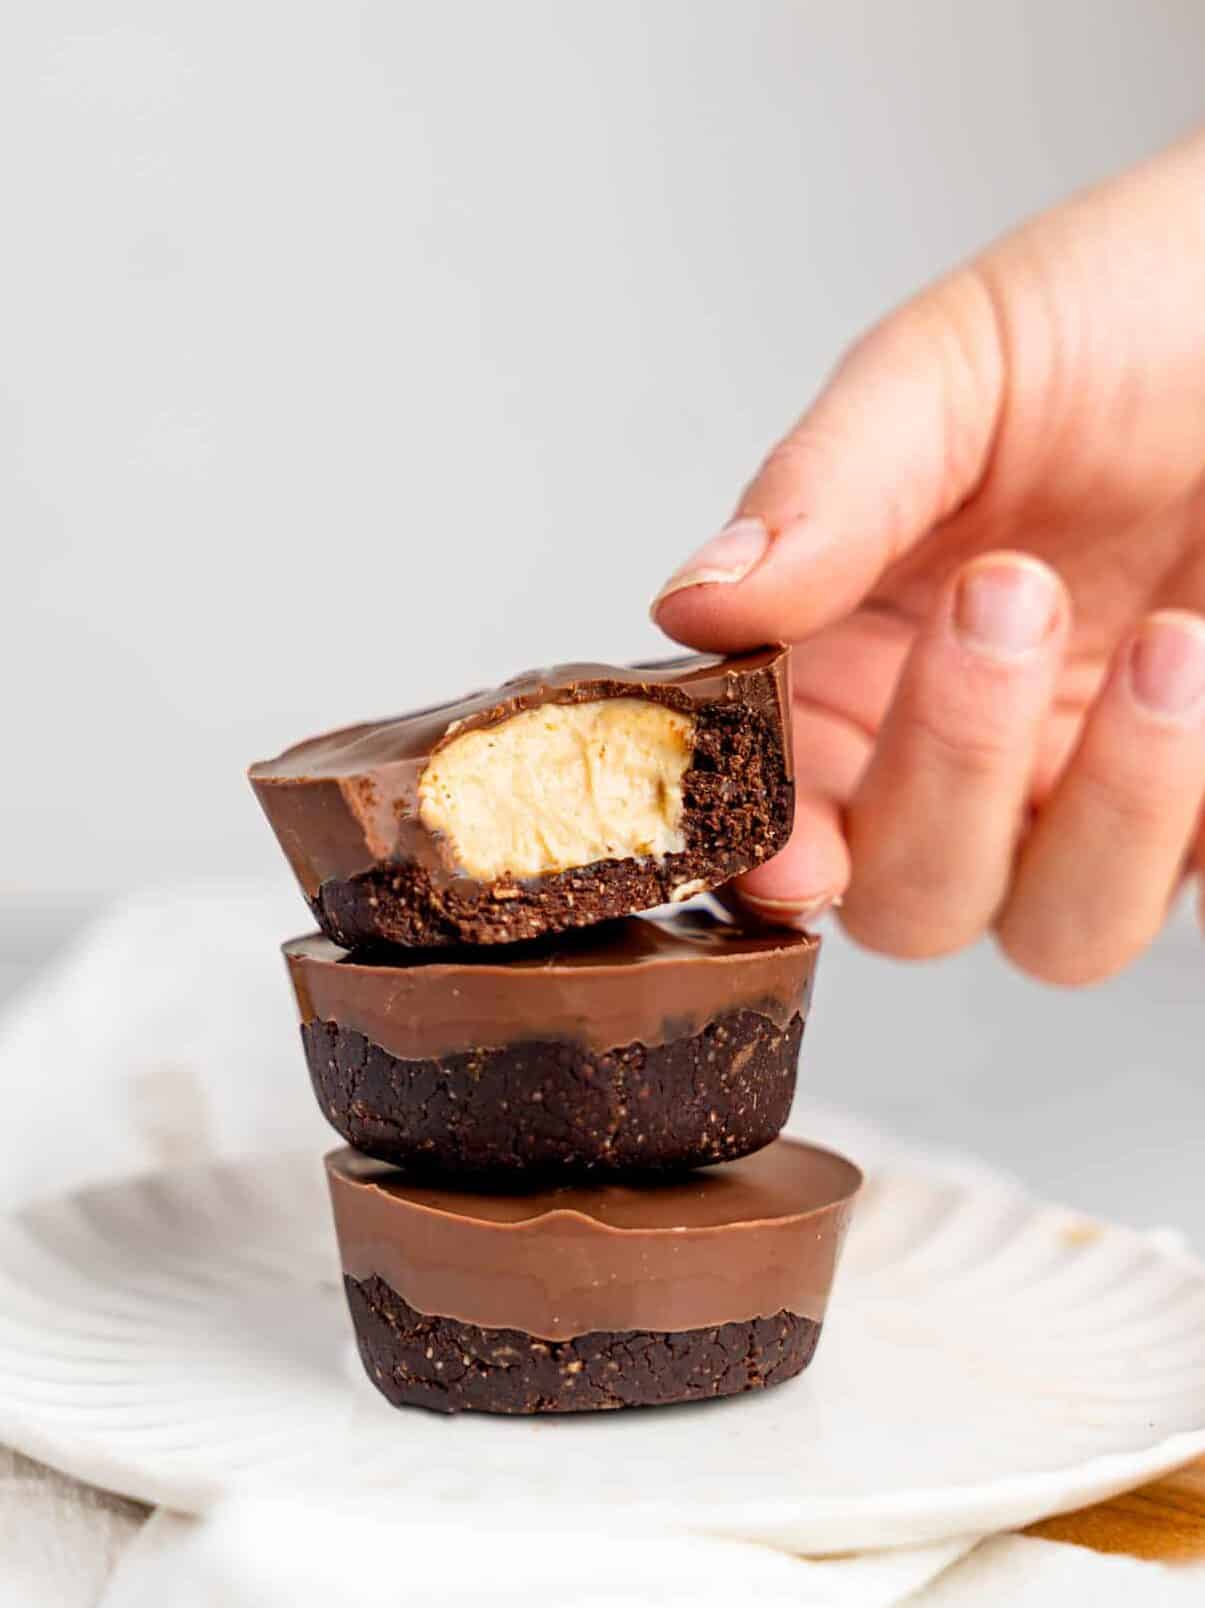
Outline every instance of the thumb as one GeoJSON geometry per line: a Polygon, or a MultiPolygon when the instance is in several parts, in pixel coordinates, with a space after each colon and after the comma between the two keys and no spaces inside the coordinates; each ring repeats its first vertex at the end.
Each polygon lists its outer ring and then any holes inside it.
{"type": "Polygon", "coordinates": [[[730,652],[775,640],[796,641],[850,611],[868,594],[888,566],[973,494],[986,469],[1000,416],[1004,389],[1004,361],[996,303],[985,273],[970,266],[933,287],[882,322],[849,351],[820,395],[790,434],[774,448],[743,495],[732,522],[671,575],[652,605],[653,618],[671,637],[698,648],[730,652]]]}

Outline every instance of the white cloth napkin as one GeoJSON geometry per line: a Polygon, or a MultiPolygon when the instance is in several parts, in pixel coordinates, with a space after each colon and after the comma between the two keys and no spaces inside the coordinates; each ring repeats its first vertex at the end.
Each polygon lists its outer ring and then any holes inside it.
{"type": "MultiPolygon", "coordinates": [[[[610,1534],[596,1528],[586,1512],[567,1529],[517,1529],[440,1508],[309,1510],[281,1495],[280,1500],[229,1501],[199,1519],[159,1512],[126,1550],[101,1601],[105,1608],[274,1608],[349,1602],[374,1608],[404,1603],[462,1608],[558,1608],[688,1604],[693,1608],[752,1601],[833,1608],[885,1608],[905,1600],[934,1605],[1092,1601],[1137,1605],[1200,1601],[1205,1585],[1198,1574],[1190,1597],[1178,1595],[1189,1576],[1016,1537],[819,1561],[794,1558],[766,1547],[683,1534],[610,1534]]],[[[292,889],[239,883],[152,892],[135,898],[85,932],[54,969],[35,982],[0,1024],[0,1068],[6,1091],[6,1118],[0,1138],[0,1208],[129,1172],[212,1157],[239,1157],[290,1147],[328,1148],[332,1137],[309,1099],[300,1096],[296,1019],[279,950],[281,940],[308,925],[292,889]]],[[[866,1163],[898,1148],[837,1113],[808,1113],[813,1136],[852,1148],[866,1163]]],[[[35,1588],[40,1545],[26,1551],[34,1572],[16,1582],[0,1559],[0,1605],[57,1601],[46,1569],[44,1592],[35,1588]]],[[[69,1524],[61,1530],[63,1546],[84,1543],[69,1524]]],[[[96,1546],[114,1545],[108,1528],[96,1546]]]]}
{"type": "Polygon", "coordinates": [[[327,1608],[342,1602],[361,1608],[667,1608],[731,1608],[755,1601],[761,1608],[994,1608],[1062,1608],[1081,1603],[1097,1608],[1196,1608],[1205,1598],[1205,1569],[1165,1567],[1021,1536],[950,1542],[911,1550],[819,1560],[799,1558],[747,1543],[698,1536],[614,1535],[592,1528],[518,1530],[474,1521],[471,1530],[447,1512],[319,1511],[286,1500],[227,1502],[200,1519],[158,1512],[128,1550],[99,1605],[104,1608],[327,1608]]]}
{"type": "Polygon", "coordinates": [[[147,891],[124,902],[80,933],[53,967],[31,981],[0,1019],[0,1066],[5,1092],[5,1118],[0,1136],[0,1209],[11,1209],[41,1195],[59,1194],[107,1178],[215,1157],[238,1157],[284,1148],[330,1149],[333,1135],[304,1089],[297,1020],[280,947],[283,940],[312,926],[295,889],[236,881],[147,891]]]}
{"type": "Polygon", "coordinates": [[[145,1511],[137,1505],[81,1485],[0,1446],[0,1608],[93,1608],[117,1561],[145,1521],[145,1511]]]}
{"type": "Polygon", "coordinates": [[[822,1561],[804,1560],[744,1542],[689,1535],[613,1534],[584,1522],[568,1528],[517,1528],[474,1516],[471,1525],[447,1510],[309,1509],[288,1500],[227,1502],[199,1520],[159,1512],[131,1547],[101,1602],[107,1608],[278,1608],[328,1608],[339,1602],[367,1608],[639,1608],[730,1608],[752,1602],[772,1608],[886,1608],[909,1597],[965,1552],[969,1543],[952,1542],[904,1552],[822,1561]]]}

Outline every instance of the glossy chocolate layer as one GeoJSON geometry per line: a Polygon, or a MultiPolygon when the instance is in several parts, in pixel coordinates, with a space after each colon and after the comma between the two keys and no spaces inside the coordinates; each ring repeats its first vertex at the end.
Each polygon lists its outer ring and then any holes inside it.
{"type": "MultiPolygon", "coordinates": [[[[454,879],[458,869],[447,863],[438,840],[420,824],[417,785],[431,753],[468,730],[498,723],[524,710],[550,703],[579,703],[608,697],[639,696],[688,712],[704,704],[739,701],[761,711],[778,728],[789,727],[790,696],[787,681],[787,649],[778,647],[731,659],[701,656],[627,667],[572,663],[526,673],[496,688],[398,718],[350,727],[297,744],[275,759],[254,764],[249,773],[253,787],[305,892],[312,898],[327,879],[349,879],[387,863],[419,863],[434,877],[454,879]]],[[[784,744],[789,768],[790,741],[784,744]]]]}
{"type": "Polygon", "coordinates": [[[327,1169],[344,1272],[359,1282],[378,1276],[417,1311],[490,1328],[511,1328],[548,1340],[624,1330],[678,1332],[786,1313],[821,1321],[861,1174],[841,1156],[782,1138],[752,1157],[659,1183],[561,1188],[521,1194],[479,1194],[422,1185],[407,1175],[346,1148],[327,1156],[327,1169]]]}
{"type": "Polygon", "coordinates": [[[423,1060],[530,1040],[564,1039],[598,1052],[634,1043],[655,1045],[698,1032],[718,1015],[753,1009],[783,1029],[795,1014],[806,1015],[820,940],[810,935],[765,927],[740,927],[705,908],[691,908],[666,917],[632,917],[548,939],[507,946],[504,955],[488,949],[390,952],[387,959],[347,955],[320,935],[293,940],[283,946],[303,1022],[324,1021],[354,1030],[399,1059],[423,1060]]]}

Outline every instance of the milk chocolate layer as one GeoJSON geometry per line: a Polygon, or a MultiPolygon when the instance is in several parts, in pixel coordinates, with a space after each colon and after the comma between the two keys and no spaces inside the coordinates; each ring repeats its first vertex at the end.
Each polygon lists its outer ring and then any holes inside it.
{"type": "Polygon", "coordinates": [[[727,661],[706,656],[627,668],[575,663],[526,674],[487,692],[398,719],[356,726],[305,742],[250,769],[251,782],[324,932],[346,946],[379,940],[420,946],[509,942],[629,913],[711,887],[779,851],[789,835],[793,802],[787,649],[775,648],[727,661]],[[539,876],[500,874],[484,881],[468,874],[452,843],[424,817],[420,785],[432,757],[463,737],[548,705],[586,705],[614,699],[658,704],[688,717],[692,756],[680,780],[680,814],[666,821],[663,848],[582,862],[569,860],[539,876]]]}
{"type": "Polygon", "coordinates": [[[739,926],[700,906],[669,916],[631,918],[506,948],[504,955],[491,950],[390,951],[387,957],[345,953],[319,935],[291,940],[283,948],[303,1023],[320,1020],[351,1029],[399,1059],[420,1060],[534,1040],[563,1039],[599,1052],[636,1042],[651,1046],[696,1033],[715,1017],[748,1009],[784,1028],[794,1015],[806,1015],[820,941],[807,934],[753,925],[739,926]]]}
{"type": "Polygon", "coordinates": [[[821,1322],[861,1174],[839,1155],[781,1138],[754,1156],[667,1182],[563,1188],[520,1194],[477,1194],[425,1184],[347,1148],[328,1155],[327,1168],[344,1273],[359,1283],[378,1277],[415,1311],[488,1328],[512,1328],[549,1341],[616,1331],[681,1332],[788,1313],[821,1322]]]}

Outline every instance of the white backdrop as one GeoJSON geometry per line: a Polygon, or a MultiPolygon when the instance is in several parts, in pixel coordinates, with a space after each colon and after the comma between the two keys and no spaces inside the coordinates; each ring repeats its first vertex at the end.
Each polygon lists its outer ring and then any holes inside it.
{"type": "Polygon", "coordinates": [[[7,606],[0,641],[8,761],[0,794],[0,889],[39,903],[192,872],[264,871],[275,854],[241,775],[246,763],[326,724],[386,712],[557,656],[628,656],[656,646],[644,603],[663,570],[719,522],[759,452],[799,409],[841,343],[891,301],[1028,210],[1155,147],[1199,114],[1205,12],[1191,0],[832,3],[787,0],[521,0],[420,4],[397,0],[14,0],[0,9],[0,522],[7,606]]]}

